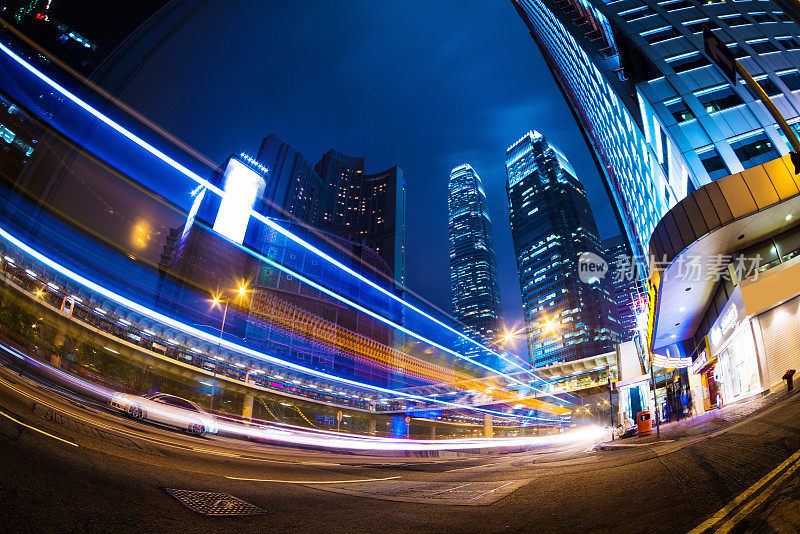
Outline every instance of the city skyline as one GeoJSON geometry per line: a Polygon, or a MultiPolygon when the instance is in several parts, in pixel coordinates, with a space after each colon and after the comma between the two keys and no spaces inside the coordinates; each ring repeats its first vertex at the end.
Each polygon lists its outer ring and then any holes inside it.
{"type": "Polygon", "coordinates": [[[0,0],[0,436],[4,531],[182,532],[186,531],[401,532],[800,532],[800,400],[794,384],[800,356],[800,0],[471,0],[409,1],[0,0]]]}
{"type": "Polygon", "coordinates": [[[251,4],[241,13],[208,4],[148,61],[121,97],[217,162],[231,152],[255,153],[254,141],[272,131],[314,163],[329,147],[346,154],[364,155],[373,170],[399,165],[407,177],[408,235],[427,235],[425,245],[413,242],[407,254],[408,287],[446,311],[449,307],[447,256],[429,257],[429,248],[447,248],[447,178],[452,168],[465,160],[481,171],[490,216],[495,223],[495,241],[505,320],[512,324],[522,318],[516,271],[506,212],[504,154],[509,141],[535,126],[560,145],[587,184],[587,192],[600,217],[602,237],[620,234],[603,185],[581,135],[553,81],[536,73],[546,67],[511,4],[473,2],[454,10],[451,5],[423,5],[431,21],[457,20],[462,27],[474,29],[471,40],[461,33],[448,36],[412,15],[415,5],[377,7],[366,3],[346,14],[314,4],[301,10],[284,5],[251,4]],[[291,62],[258,53],[256,49],[208,43],[206,31],[217,23],[232,27],[249,42],[268,42],[297,58],[291,62]],[[178,53],[189,45],[219,69],[215,71],[187,60],[178,53]],[[312,25],[303,35],[289,30],[299,18],[312,25]],[[211,115],[186,113],[191,106],[225,111],[211,115]],[[366,69],[373,75],[355,84],[354,69],[366,69]],[[176,71],[190,86],[173,90],[176,71]],[[326,79],[326,84],[311,84],[310,71],[326,79]],[[410,33],[418,35],[410,49],[404,36],[410,33]],[[230,99],[230,86],[235,80],[236,98],[230,99]],[[413,82],[409,85],[396,83],[399,78],[413,82]],[[473,88],[468,93],[460,89],[466,84],[473,88]]]}

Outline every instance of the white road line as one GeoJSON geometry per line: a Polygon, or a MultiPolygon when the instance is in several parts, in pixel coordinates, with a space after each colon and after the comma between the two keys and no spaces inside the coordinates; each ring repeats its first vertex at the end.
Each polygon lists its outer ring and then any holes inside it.
{"type": "Polygon", "coordinates": [[[451,472],[465,470],[474,469],[492,466],[497,465],[497,463],[493,463],[491,464],[487,464],[483,465],[459,468],[443,471],[446,472],[451,472]]]}
{"type": "MultiPolygon", "coordinates": [[[[799,450],[749,488],[737,496],[710,518],[690,531],[689,534],[699,534],[708,530],[721,521],[737,506],[754,493],[764,486],[778,474],[800,458],[800,450],[799,450]]],[[[798,465],[792,466],[791,472],[797,469],[798,465]]],[[[728,526],[728,522],[723,527],[728,526]]]]}
{"type": "Polygon", "coordinates": [[[75,447],[79,447],[77,444],[71,441],[63,439],[59,437],[37,428],[22,422],[7,414],[1,411],[0,410],[0,415],[1,415],[20,425],[40,433],[57,440],[75,447]]]}
{"type": "Polygon", "coordinates": [[[322,484],[335,484],[354,483],[369,482],[391,480],[400,478],[400,476],[395,476],[383,478],[357,479],[330,481],[308,481],[286,480],[263,479],[247,478],[234,477],[226,476],[226,478],[233,480],[280,483],[293,484],[311,484],[315,485],[322,484]]]}

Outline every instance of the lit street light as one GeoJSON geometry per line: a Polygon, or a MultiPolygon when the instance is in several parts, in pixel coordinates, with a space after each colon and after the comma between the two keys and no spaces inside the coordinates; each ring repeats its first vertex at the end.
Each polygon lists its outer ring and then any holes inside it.
{"type": "MultiPolygon", "coordinates": [[[[511,330],[507,329],[501,340],[505,344],[512,342],[515,338],[521,334],[525,334],[528,340],[529,349],[531,358],[533,358],[533,343],[532,334],[538,330],[533,326],[527,326],[519,329],[511,330]]],[[[537,324],[539,325],[538,332],[545,335],[553,335],[557,333],[560,325],[555,319],[547,319],[537,324]]]]}
{"type": "MultiPolygon", "coordinates": [[[[219,336],[218,344],[217,359],[214,364],[212,381],[211,400],[211,409],[213,412],[215,381],[216,383],[216,373],[218,362],[221,358],[221,344],[228,312],[229,300],[221,300],[221,294],[214,294],[210,301],[212,305],[211,310],[220,305],[224,302],[224,307],[219,336]]],[[[233,291],[235,292],[237,301],[244,297],[248,290],[247,286],[245,282],[240,282],[238,287],[233,291]]]]}

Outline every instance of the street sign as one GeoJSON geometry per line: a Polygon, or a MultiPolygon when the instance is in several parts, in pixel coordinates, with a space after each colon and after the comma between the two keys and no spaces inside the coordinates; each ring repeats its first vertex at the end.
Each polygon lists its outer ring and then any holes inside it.
{"type": "Polygon", "coordinates": [[[341,410],[337,412],[336,417],[338,422],[341,422],[343,418],[343,413],[341,410]]]}
{"type": "Polygon", "coordinates": [[[406,416],[405,419],[405,423],[408,424],[410,423],[411,419],[409,416],[406,416]]]}
{"type": "Polygon", "coordinates": [[[316,417],[316,423],[319,424],[327,426],[333,426],[334,424],[334,416],[318,415],[316,417]]]}
{"type": "Polygon", "coordinates": [[[704,45],[705,51],[711,61],[718,66],[731,83],[735,86],[737,77],[736,68],[736,60],[732,52],[716,34],[708,28],[704,28],[703,33],[704,45]]]}

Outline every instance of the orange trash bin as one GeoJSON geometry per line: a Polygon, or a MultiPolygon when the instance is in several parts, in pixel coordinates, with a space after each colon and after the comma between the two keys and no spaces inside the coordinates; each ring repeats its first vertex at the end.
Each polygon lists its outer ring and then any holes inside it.
{"type": "Polygon", "coordinates": [[[652,434],[652,424],[651,413],[648,411],[642,411],[637,414],[637,436],[648,436],[652,434]]]}

